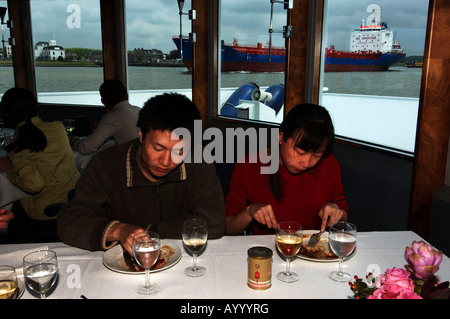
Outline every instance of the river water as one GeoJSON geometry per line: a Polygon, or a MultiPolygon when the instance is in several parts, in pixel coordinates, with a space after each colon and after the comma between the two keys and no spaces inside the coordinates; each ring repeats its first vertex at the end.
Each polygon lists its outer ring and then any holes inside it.
{"type": "MultiPolygon", "coordinates": [[[[419,97],[422,69],[418,68],[392,67],[389,71],[379,72],[330,72],[324,73],[323,86],[328,88],[329,93],[355,94],[384,96],[419,97]]],[[[54,92],[97,91],[103,80],[103,69],[99,67],[36,67],[36,79],[38,92],[54,92]]],[[[128,80],[130,90],[165,89],[174,89],[191,88],[192,74],[183,67],[133,67],[129,67],[128,80]]],[[[221,87],[238,87],[252,81],[257,83],[261,86],[268,86],[275,84],[284,83],[284,73],[221,73],[221,87]]],[[[12,67],[0,67],[0,95],[14,85],[12,67]]]]}

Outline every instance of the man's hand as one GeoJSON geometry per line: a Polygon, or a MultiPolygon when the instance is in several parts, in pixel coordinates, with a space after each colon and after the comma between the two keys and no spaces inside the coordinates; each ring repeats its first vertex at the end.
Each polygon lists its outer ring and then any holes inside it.
{"type": "Polygon", "coordinates": [[[128,251],[132,256],[133,254],[132,244],[134,235],[140,232],[145,232],[145,229],[131,224],[121,223],[117,223],[112,225],[107,235],[107,241],[119,241],[124,249],[128,251]]]}

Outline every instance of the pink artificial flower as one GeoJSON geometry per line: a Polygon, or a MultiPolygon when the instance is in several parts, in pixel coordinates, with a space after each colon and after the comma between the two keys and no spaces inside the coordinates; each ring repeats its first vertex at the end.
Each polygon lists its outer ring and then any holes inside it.
{"type": "Polygon", "coordinates": [[[414,292],[414,282],[410,277],[410,272],[404,269],[400,268],[394,268],[392,269],[387,269],[385,274],[379,276],[378,282],[375,283],[376,290],[367,299],[423,299],[414,292]]]}
{"type": "Polygon", "coordinates": [[[378,289],[373,292],[374,293],[367,298],[370,299],[422,299],[421,297],[417,295],[414,291],[397,285],[393,285],[385,284],[378,289]]]}
{"type": "Polygon", "coordinates": [[[412,247],[406,247],[404,256],[409,265],[408,269],[412,271],[418,279],[422,279],[425,280],[431,277],[437,271],[442,260],[443,255],[442,251],[437,251],[431,246],[422,241],[416,242],[415,240],[412,244],[412,247]]]}
{"type": "Polygon", "coordinates": [[[414,284],[413,279],[409,278],[410,274],[411,273],[406,270],[401,268],[395,268],[391,269],[387,269],[384,275],[380,275],[380,276],[379,280],[381,285],[398,286],[405,289],[414,290],[414,284]]]}

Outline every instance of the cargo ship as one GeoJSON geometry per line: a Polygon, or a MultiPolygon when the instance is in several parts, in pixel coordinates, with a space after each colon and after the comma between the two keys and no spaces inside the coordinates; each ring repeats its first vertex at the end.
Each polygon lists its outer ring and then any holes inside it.
{"type": "MultiPolygon", "coordinates": [[[[221,47],[221,68],[222,72],[238,72],[242,71],[251,72],[285,72],[285,56],[286,52],[285,48],[272,46],[270,49],[270,60],[269,57],[269,46],[263,46],[260,42],[256,45],[240,45],[235,37],[232,44],[226,44],[222,42],[221,47]]],[[[180,46],[180,38],[174,36],[173,40],[176,46],[184,64],[190,71],[192,68],[192,44],[188,39],[184,39],[180,46]]]]}
{"type": "MultiPolygon", "coordinates": [[[[365,25],[364,20],[360,27],[351,33],[350,44],[350,51],[345,51],[335,50],[333,45],[329,48],[325,48],[324,67],[325,72],[379,71],[384,71],[397,62],[406,56],[398,42],[393,40],[394,36],[393,31],[388,28],[386,23],[381,23],[381,10],[378,5],[371,5],[375,10],[374,18],[370,25],[365,25]]],[[[256,45],[240,45],[236,39],[230,44],[225,44],[222,40],[221,49],[221,72],[285,72],[285,57],[286,51],[284,47],[264,46],[260,43],[256,45]]],[[[179,52],[184,64],[189,70],[192,69],[192,43],[187,39],[183,39],[182,44],[179,37],[173,37],[173,40],[179,52]]]]}
{"type": "Polygon", "coordinates": [[[325,49],[325,63],[324,68],[325,72],[340,72],[363,71],[384,71],[397,62],[406,56],[398,42],[393,40],[393,31],[389,30],[386,24],[382,23],[381,25],[363,25],[351,34],[351,39],[350,51],[343,51],[335,50],[333,46],[325,49]]]}

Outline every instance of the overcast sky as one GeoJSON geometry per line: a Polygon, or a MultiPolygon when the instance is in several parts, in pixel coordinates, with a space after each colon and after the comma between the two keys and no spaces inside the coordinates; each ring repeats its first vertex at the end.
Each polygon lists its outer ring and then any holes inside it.
{"type": "MultiPolygon", "coordinates": [[[[351,31],[360,26],[362,19],[366,20],[370,13],[366,11],[368,5],[373,3],[380,5],[382,12],[382,18],[394,32],[394,36],[408,55],[423,54],[428,6],[428,0],[328,0],[328,32],[326,38],[326,46],[334,44],[337,49],[348,50],[351,31]]],[[[100,19],[99,4],[94,0],[31,0],[33,38],[33,42],[56,40],[57,44],[66,47],[80,47],[101,49],[100,19]]],[[[126,0],[127,34],[127,49],[140,48],[151,49],[155,48],[167,53],[176,48],[171,39],[173,35],[178,35],[180,18],[177,0],[126,0]]],[[[227,43],[232,42],[234,37],[242,44],[268,43],[269,38],[268,31],[270,23],[270,0],[222,0],[222,39],[227,43]]],[[[274,4],[274,12],[273,29],[280,30],[286,23],[286,12],[281,4],[274,4]]],[[[188,35],[190,31],[190,22],[187,16],[183,16],[183,35],[188,35]]],[[[284,40],[281,34],[273,34],[273,45],[284,45],[284,40]]],[[[188,11],[191,5],[191,0],[185,0],[184,12],[188,11]]],[[[0,0],[0,6],[6,6],[6,0],[0,0]]],[[[4,37],[9,37],[9,33],[6,29],[4,37]]]]}

